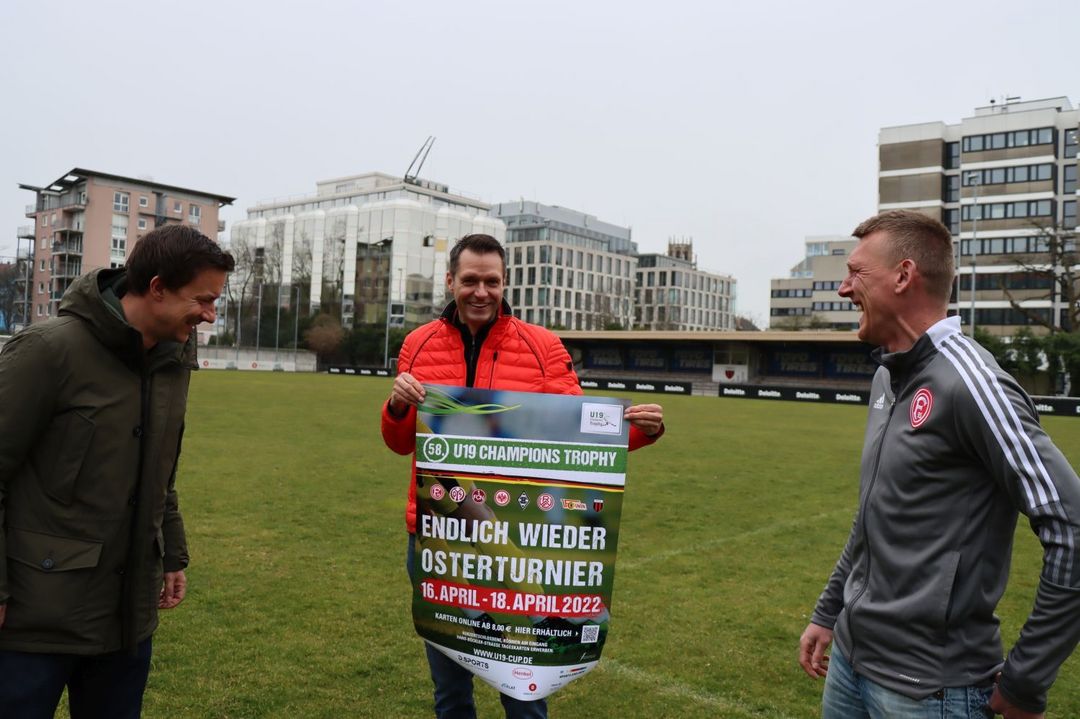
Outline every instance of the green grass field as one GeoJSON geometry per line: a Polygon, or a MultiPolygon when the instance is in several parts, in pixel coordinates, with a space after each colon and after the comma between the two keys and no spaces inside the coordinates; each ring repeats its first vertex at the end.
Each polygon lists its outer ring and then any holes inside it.
{"type": "MultiPolygon", "coordinates": [[[[144,713],[146,717],[430,717],[430,686],[420,641],[411,628],[403,514],[410,461],[385,449],[378,428],[379,406],[389,390],[389,380],[319,375],[248,374],[204,371],[194,375],[178,486],[192,554],[187,600],[162,617],[144,713]]],[[[799,635],[846,538],[856,503],[857,471],[866,408],[696,397],[664,397],[668,434],[659,444],[631,455],[615,585],[612,630],[598,669],[551,697],[551,714],[556,718],[659,717],[818,717],[821,685],[805,677],[795,660],[799,635]]],[[[1010,589],[999,610],[1010,645],[1030,607],[1040,566],[1040,550],[1026,523],[1021,521],[1010,589]]],[[[1080,717],[1080,656],[1065,665],[1051,696],[1051,717],[1080,717]]],[[[1045,424],[1075,466],[1080,466],[1080,421],[1050,417],[1045,424]]],[[[480,717],[502,717],[495,690],[477,683],[480,717]]]]}

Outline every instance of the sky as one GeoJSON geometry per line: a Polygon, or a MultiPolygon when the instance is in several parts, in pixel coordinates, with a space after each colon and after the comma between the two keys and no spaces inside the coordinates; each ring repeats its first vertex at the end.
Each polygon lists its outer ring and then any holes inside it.
{"type": "Polygon", "coordinates": [[[738,312],[767,324],[770,278],[783,277],[803,256],[806,236],[846,234],[876,209],[877,138],[880,127],[932,121],[957,122],[993,99],[1065,97],[1080,105],[1080,76],[1076,50],[1080,2],[1060,0],[1031,4],[993,0],[878,2],[872,0],[720,2],[589,0],[529,2],[459,0],[262,2],[5,0],[0,5],[0,197],[0,255],[11,256],[32,195],[17,184],[45,185],[77,166],[237,197],[221,216],[230,225],[261,199],[314,192],[318,180],[375,171],[401,175],[429,134],[437,138],[420,175],[492,203],[522,198],[579,210],[630,228],[641,252],[664,252],[669,238],[692,239],[700,268],[736,276],[738,312]]]}

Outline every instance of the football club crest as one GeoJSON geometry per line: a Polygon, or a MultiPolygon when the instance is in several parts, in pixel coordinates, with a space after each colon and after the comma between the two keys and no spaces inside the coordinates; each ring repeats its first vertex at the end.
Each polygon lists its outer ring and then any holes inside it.
{"type": "Polygon", "coordinates": [[[431,486],[430,492],[430,496],[432,500],[437,501],[441,500],[445,495],[445,490],[443,486],[437,482],[431,486]]]}
{"type": "Polygon", "coordinates": [[[510,494],[505,490],[500,489],[495,493],[494,498],[495,504],[501,507],[504,507],[508,505],[510,501],[510,494]]]}
{"type": "Polygon", "coordinates": [[[933,405],[933,396],[928,388],[923,387],[916,392],[909,409],[909,418],[913,429],[917,429],[929,418],[933,405]]]}
{"type": "Polygon", "coordinates": [[[466,492],[462,487],[458,486],[454,486],[450,491],[450,498],[454,501],[458,503],[463,502],[466,496],[466,492]]]}
{"type": "Polygon", "coordinates": [[[518,503],[521,509],[525,510],[529,504],[530,500],[526,492],[522,491],[518,498],[518,503]]]}
{"type": "Polygon", "coordinates": [[[555,499],[551,494],[543,493],[537,499],[537,504],[540,509],[544,511],[548,511],[554,507],[555,503],[555,499]]]}
{"type": "Polygon", "coordinates": [[[486,499],[486,492],[482,489],[474,488],[472,492],[472,499],[474,503],[481,504],[485,503],[486,499]]]}
{"type": "Polygon", "coordinates": [[[593,498],[592,503],[593,511],[598,513],[602,511],[604,506],[604,498],[593,498]]]}

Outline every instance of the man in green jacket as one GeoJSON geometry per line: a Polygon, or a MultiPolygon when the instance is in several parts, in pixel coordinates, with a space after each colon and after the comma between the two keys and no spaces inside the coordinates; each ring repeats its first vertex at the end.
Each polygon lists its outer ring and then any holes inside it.
{"type": "Polygon", "coordinates": [[[157,625],[157,610],[175,607],[185,596],[188,555],[174,484],[183,428],[190,369],[195,368],[195,325],[215,320],[215,303],[235,262],[216,243],[189,226],[169,225],[150,232],[131,249],[125,269],[92,271],[76,280],[63,297],[57,318],[30,326],[8,342],[0,355],[0,692],[0,719],[52,717],[66,685],[72,717],[138,718],[149,669],[152,634],[157,625]]]}

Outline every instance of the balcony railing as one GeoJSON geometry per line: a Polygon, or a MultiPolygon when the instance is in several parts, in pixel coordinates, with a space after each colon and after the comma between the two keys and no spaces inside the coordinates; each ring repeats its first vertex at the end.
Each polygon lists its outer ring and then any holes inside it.
{"type": "Polygon", "coordinates": [[[32,225],[25,225],[19,227],[17,231],[17,238],[35,238],[35,227],[32,225]]]}
{"type": "Polygon", "coordinates": [[[53,275],[54,278],[62,279],[65,278],[75,278],[81,275],[81,263],[58,263],[55,268],[53,275]]]}
{"type": "Polygon", "coordinates": [[[72,239],[65,241],[53,242],[52,250],[54,254],[63,254],[82,255],[83,244],[81,238],[76,240],[72,239]]]}

